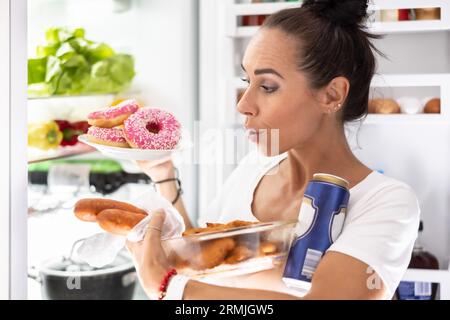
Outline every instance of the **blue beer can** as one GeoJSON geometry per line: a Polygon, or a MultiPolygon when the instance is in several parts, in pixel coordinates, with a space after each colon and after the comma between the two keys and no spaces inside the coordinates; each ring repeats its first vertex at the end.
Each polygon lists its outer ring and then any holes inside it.
{"type": "Polygon", "coordinates": [[[344,223],[349,197],[349,184],[346,180],[336,176],[322,173],[316,173],[308,184],[304,194],[299,214],[299,221],[295,229],[294,239],[291,245],[284,271],[283,280],[288,287],[295,289],[306,291],[310,289],[313,275],[322,257],[326,251],[341,233],[344,223]]]}

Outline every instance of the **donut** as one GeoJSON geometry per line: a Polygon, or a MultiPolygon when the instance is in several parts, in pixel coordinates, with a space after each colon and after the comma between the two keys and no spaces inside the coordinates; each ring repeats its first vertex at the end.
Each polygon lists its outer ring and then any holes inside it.
{"type": "Polygon", "coordinates": [[[88,140],[94,143],[111,146],[118,147],[128,148],[130,147],[127,141],[124,137],[123,129],[119,128],[103,128],[92,126],[88,130],[87,134],[88,140]]]}
{"type": "Polygon", "coordinates": [[[181,135],[180,123],[178,121],[172,114],[157,108],[141,108],[124,121],[124,135],[131,147],[141,149],[168,150],[172,149],[176,146],[180,139],[181,135]]]}
{"type": "Polygon", "coordinates": [[[129,99],[131,100],[126,100],[120,103],[116,106],[111,107],[107,109],[93,112],[88,115],[88,122],[90,125],[105,128],[111,128],[122,124],[127,118],[138,110],[139,106],[134,99],[129,99]]]}
{"type": "Polygon", "coordinates": [[[101,212],[108,209],[118,209],[143,215],[147,215],[146,211],[127,203],[119,201],[109,199],[93,198],[88,198],[80,200],[75,204],[74,211],[75,216],[81,220],[89,222],[93,222],[97,221],[97,215],[101,212]]]}

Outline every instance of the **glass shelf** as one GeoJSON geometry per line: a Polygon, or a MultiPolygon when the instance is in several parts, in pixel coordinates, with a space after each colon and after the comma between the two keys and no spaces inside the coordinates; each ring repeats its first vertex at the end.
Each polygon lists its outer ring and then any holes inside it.
{"type": "Polygon", "coordinates": [[[33,148],[28,148],[28,163],[34,163],[48,160],[52,160],[70,157],[78,155],[90,153],[96,151],[95,149],[89,146],[82,143],[77,144],[72,146],[61,147],[57,149],[48,151],[43,151],[33,148]]]}

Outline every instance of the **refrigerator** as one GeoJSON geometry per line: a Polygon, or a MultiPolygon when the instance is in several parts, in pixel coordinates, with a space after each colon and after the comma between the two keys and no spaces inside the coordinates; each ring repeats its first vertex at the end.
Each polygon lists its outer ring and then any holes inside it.
{"type": "MultiPolygon", "coordinates": [[[[27,145],[27,125],[32,121],[49,120],[47,110],[61,114],[60,104],[71,105],[71,101],[55,101],[27,98],[27,59],[35,54],[35,48],[45,40],[45,31],[51,27],[84,28],[87,38],[107,43],[116,51],[133,55],[136,73],[130,88],[118,95],[99,95],[95,103],[109,103],[118,98],[135,97],[146,105],[167,109],[176,115],[194,145],[176,161],[183,184],[185,204],[192,220],[207,212],[208,206],[238,162],[252,148],[231,134],[231,141],[226,140],[227,133],[242,129],[243,117],[236,112],[236,104],[245,84],[240,81],[240,64],[245,47],[266,16],[281,9],[300,5],[301,1],[200,0],[0,0],[0,44],[5,50],[0,50],[0,69],[10,72],[0,72],[0,102],[7,107],[6,125],[0,127],[9,144],[2,167],[0,229],[0,299],[39,299],[38,285],[28,278],[30,266],[40,260],[70,249],[70,244],[78,237],[92,232],[71,233],[61,227],[59,215],[52,213],[30,218],[30,206],[37,198],[30,190],[28,173],[30,154],[27,145]],[[55,244],[43,250],[38,240],[44,234],[43,245],[55,244]],[[248,17],[257,18],[249,23],[248,17]]],[[[438,96],[441,100],[441,112],[437,114],[370,114],[363,122],[353,123],[346,128],[349,142],[357,157],[370,167],[412,185],[419,199],[424,223],[423,241],[426,248],[439,258],[440,270],[414,269],[407,271],[404,280],[439,283],[439,299],[450,299],[450,272],[448,268],[450,251],[450,166],[450,110],[450,4],[444,0],[374,0],[371,6],[373,14],[368,26],[375,32],[386,36],[375,43],[390,59],[377,58],[379,67],[372,84],[371,98],[390,98],[407,102],[414,98],[422,103],[438,96]],[[440,19],[428,21],[382,21],[382,10],[397,10],[406,8],[440,8],[440,19]]],[[[83,153],[76,150],[71,154],[40,155],[32,161],[37,164],[49,158],[104,160],[103,156],[93,152],[83,153]]],[[[119,196],[127,199],[140,193],[149,185],[128,185],[119,196]]],[[[125,171],[134,174],[139,170],[130,164],[120,163],[125,171]]],[[[79,116],[71,114],[70,120],[77,121],[79,116]]],[[[90,96],[85,102],[76,101],[90,106],[90,96]]],[[[134,298],[142,298],[138,291],[134,298]]]]}

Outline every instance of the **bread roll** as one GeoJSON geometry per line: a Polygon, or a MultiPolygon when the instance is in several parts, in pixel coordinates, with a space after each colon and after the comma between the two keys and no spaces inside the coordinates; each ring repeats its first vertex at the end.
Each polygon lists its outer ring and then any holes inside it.
{"type": "Polygon", "coordinates": [[[108,199],[92,198],[79,200],[75,205],[74,212],[77,217],[81,220],[91,222],[95,222],[97,214],[104,210],[109,209],[117,209],[124,210],[129,212],[133,212],[145,215],[147,215],[146,211],[145,211],[130,204],[123,202],[108,199]]]}
{"type": "Polygon", "coordinates": [[[424,108],[424,112],[427,113],[439,114],[440,113],[441,105],[441,100],[437,98],[433,99],[432,99],[427,102],[424,108]]]}
{"type": "Polygon", "coordinates": [[[127,235],[132,228],[148,215],[144,214],[117,209],[106,209],[97,214],[97,221],[101,228],[110,233],[123,236],[127,235]]]}
{"type": "Polygon", "coordinates": [[[369,100],[369,113],[384,114],[393,114],[400,113],[401,111],[400,107],[396,101],[392,99],[371,99],[373,100],[369,100]]]}

